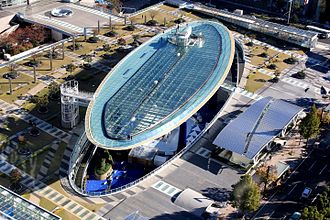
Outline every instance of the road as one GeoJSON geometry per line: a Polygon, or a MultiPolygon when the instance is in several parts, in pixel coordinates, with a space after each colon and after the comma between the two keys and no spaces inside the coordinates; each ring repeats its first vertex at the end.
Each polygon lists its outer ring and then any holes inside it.
{"type": "Polygon", "coordinates": [[[255,219],[266,216],[272,219],[277,219],[281,218],[285,216],[290,216],[293,212],[298,211],[302,211],[303,208],[311,203],[312,199],[318,194],[316,193],[321,193],[326,183],[329,183],[330,179],[330,161],[327,159],[330,155],[329,151],[325,151],[314,149],[310,154],[290,177],[284,185],[280,188],[273,198],[261,209],[255,219]],[[305,187],[308,187],[312,189],[312,192],[308,199],[302,199],[301,195],[305,187]]]}

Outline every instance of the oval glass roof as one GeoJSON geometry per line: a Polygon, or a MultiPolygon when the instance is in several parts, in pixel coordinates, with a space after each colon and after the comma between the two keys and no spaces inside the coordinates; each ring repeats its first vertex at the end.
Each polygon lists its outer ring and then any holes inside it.
{"type": "Polygon", "coordinates": [[[95,94],[95,100],[90,103],[89,110],[86,115],[87,119],[86,130],[91,141],[104,147],[120,147],[129,148],[129,145],[135,145],[162,133],[163,135],[183,123],[182,119],[192,115],[200,108],[200,104],[207,101],[216,91],[220,85],[220,81],[224,79],[228,72],[233,58],[233,39],[225,27],[217,23],[205,22],[194,22],[189,24],[192,28],[192,35],[197,36],[203,36],[204,42],[203,47],[189,46],[185,48],[172,44],[168,40],[175,30],[169,31],[154,38],[124,58],[104,80],[95,94]]]}

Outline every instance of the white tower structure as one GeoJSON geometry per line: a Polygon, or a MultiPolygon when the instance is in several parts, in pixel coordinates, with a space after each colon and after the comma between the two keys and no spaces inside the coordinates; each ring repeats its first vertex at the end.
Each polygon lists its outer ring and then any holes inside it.
{"type": "Polygon", "coordinates": [[[72,128],[76,126],[78,124],[79,120],[79,105],[78,98],[77,98],[79,94],[78,85],[78,81],[73,80],[63,83],[60,88],[61,92],[61,112],[62,126],[66,128],[72,128]]]}

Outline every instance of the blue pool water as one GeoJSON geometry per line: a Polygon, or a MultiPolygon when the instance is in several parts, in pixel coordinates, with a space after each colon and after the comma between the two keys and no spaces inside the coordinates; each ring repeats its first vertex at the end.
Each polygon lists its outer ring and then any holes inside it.
{"type": "Polygon", "coordinates": [[[86,191],[91,192],[96,192],[103,191],[109,188],[109,183],[111,189],[117,188],[127,184],[134,181],[134,180],[138,179],[144,175],[144,171],[143,168],[135,165],[133,166],[125,162],[121,163],[117,162],[118,163],[115,163],[111,177],[109,180],[95,180],[94,175],[93,173],[89,174],[90,178],[91,179],[87,180],[86,187],[86,191]]]}

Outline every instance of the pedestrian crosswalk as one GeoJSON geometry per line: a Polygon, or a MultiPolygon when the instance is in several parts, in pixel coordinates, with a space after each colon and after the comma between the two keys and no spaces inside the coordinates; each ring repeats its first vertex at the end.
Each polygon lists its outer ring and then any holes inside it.
{"type": "Polygon", "coordinates": [[[67,30],[72,31],[76,33],[82,34],[84,32],[84,28],[74,25],[64,21],[62,21],[52,17],[48,17],[43,15],[37,14],[32,17],[38,20],[41,20],[56,26],[63,28],[67,30]]]}
{"type": "Polygon", "coordinates": [[[178,193],[182,191],[182,190],[179,189],[163,181],[160,181],[156,182],[156,183],[152,185],[152,189],[153,188],[171,197],[172,197],[178,193]]]}
{"type": "Polygon", "coordinates": [[[110,19],[111,16],[111,22],[123,22],[123,19],[119,17],[103,12],[100,11],[92,8],[75,4],[70,4],[69,7],[79,10],[87,12],[107,19],[110,19]]]}

